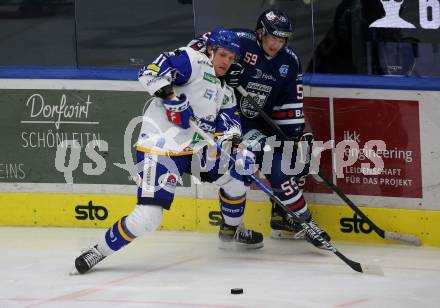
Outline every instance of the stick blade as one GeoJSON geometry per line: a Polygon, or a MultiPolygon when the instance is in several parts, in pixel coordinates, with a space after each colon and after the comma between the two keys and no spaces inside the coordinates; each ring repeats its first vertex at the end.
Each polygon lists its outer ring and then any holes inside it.
{"type": "Polygon", "coordinates": [[[348,265],[354,270],[360,273],[375,275],[380,276],[384,276],[384,272],[381,266],[374,264],[362,264],[358,262],[351,260],[337,250],[332,251],[339,257],[348,265]]]}
{"type": "Polygon", "coordinates": [[[362,267],[362,271],[363,273],[371,275],[384,276],[384,271],[382,267],[378,265],[374,264],[362,264],[361,267],[362,267]]]}
{"type": "Polygon", "coordinates": [[[412,245],[416,246],[420,246],[421,244],[420,238],[414,235],[400,233],[388,231],[385,231],[384,238],[388,240],[393,240],[398,241],[403,243],[412,245]]]}

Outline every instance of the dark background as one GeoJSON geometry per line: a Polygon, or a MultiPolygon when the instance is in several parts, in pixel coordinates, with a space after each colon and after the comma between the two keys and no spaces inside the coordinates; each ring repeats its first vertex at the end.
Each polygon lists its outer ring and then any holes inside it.
{"type": "MultiPolygon", "coordinates": [[[[0,66],[97,67],[140,67],[151,61],[161,52],[185,45],[195,36],[219,26],[255,28],[256,19],[263,10],[270,7],[278,7],[287,11],[294,23],[294,37],[289,43],[301,58],[304,70],[310,73],[323,73],[375,75],[440,76],[440,29],[422,29],[419,15],[419,0],[404,0],[399,16],[416,26],[414,29],[398,29],[368,28],[372,22],[386,16],[380,0],[219,0],[213,1],[193,0],[124,0],[0,0],[0,66]]],[[[440,12],[432,11],[429,18],[440,18],[440,12]]]]}

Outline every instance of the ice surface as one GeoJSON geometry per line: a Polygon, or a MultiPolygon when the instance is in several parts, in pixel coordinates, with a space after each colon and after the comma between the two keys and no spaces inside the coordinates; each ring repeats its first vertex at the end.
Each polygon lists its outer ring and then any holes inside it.
{"type": "Polygon", "coordinates": [[[420,307],[440,307],[440,249],[397,245],[370,245],[335,243],[338,249],[349,258],[358,262],[382,265],[385,272],[384,277],[361,274],[352,270],[331,252],[321,251],[302,241],[278,241],[266,237],[264,248],[254,251],[225,251],[217,248],[218,240],[216,235],[187,232],[158,231],[138,239],[128,246],[101,262],[90,272],[84,275],[69,276],[75,259],[81,251],[101,237],[105,230],[100,229],[0,227],[0,307],[195,307],[420,307]],[[234,295],[229,293],[231,288],[244,288],[244,294],[234,295]]]}

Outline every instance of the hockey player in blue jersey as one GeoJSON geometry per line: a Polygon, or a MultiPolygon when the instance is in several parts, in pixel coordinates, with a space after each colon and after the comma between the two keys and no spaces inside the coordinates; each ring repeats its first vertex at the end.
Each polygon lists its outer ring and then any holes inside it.
{"type": "Polygon", "coordinates": [[[79,273],[85,273],[106,257],[128,244],[136,238],[156,229],[161,223],[163,209],[170,209],[174,196],[176,186],[184,172],[194,170],[194,155],[200,155],[204,161],[210,160],[215,162],[214,167],[203,174],[202,180],[215,183],[220,187],[219,196],[222,212],[228,226],[220,238],[224,244],[236,245],[246,248],[259,248],[263,246],[261,233],[246,229],[242,224],[246,198],[241,167],[246,171],[253,162],[252,155],[242,155],[244,151],[236,148],[232,154],[241,164],[226,164],[225,172],[220,172],[220,159],[215,156],[207,157],[209,151],[197,149],[201,136],[190,126],[190,121],[196,122],[199,127],[216,139],[219,144],[223,144],[230,140],[239,139],[241,135],[240,119],[236,106],[236,101],[233,89],[226,84],[222,78],[239,55],[239,39],[235,33],[224,29],[218,29],[212,32],[207,44],[208,48],[203,53],[188,47],[179,48],[173,52],[163,53],[140,73],[139,81],[154,98],[145,112],[141,129],[136,146],[139,170],[137,182],[138,186],[137,205],[129,215],[123,217],[107,230],[101,240],[95,245],[81,254],[75,261],[75,267],[79,273]]]}
{"type": "MultiPolygon", "coordinates": [[[[311,148],[314,137],[309,133],[304,133],[304,126],[302,70],[300,60],[287,43],[292,34],[292,25],[288,15],[283,11],[276,9],[270,9],[265,11],[259,16],[255,30],[232,29],[240,38],[240,46],[241,62],[231,66],[230,70],[225,77],[228,84],[235,88],[239,86],[243,87],[260,107],[293,141],[306,141],[311,148]]],[[[303,195],[305,177],[308,173],[309,164],[305,164],[298,172],[289,175],[282,171],[290,168],[282,161],[284,146],[276,147],[272,146],[273,155],[272,166],[269,172],[263,172],[272,187],[274,194],[287,206],[293,211],[297,213],[326,239],[330,240],[329,235],[314,222],[303,195]]],[[[253,107],[253,103],[241,95],[240,91],[235,91],[241,117],[244,142],[249,146],[256,148],[264,149],[269,137],[275,133],[253,107]]],[[[272,238],[298,238],[303,235],[318,248],[322,245],[312,235],[306,232],[287,215],[279,206],[273,205],[271,218],[272,238]]],[[[210,37],[208,33],[192,41],[189,46],[199,50],[204,50],[206,39],[210,37]]],[[[257,163],[262,166],[264,156],[263,151],[256,151],[257,163]]],[[[291,166],[295,166],[296,151],[293,151],[291,166]]]]}

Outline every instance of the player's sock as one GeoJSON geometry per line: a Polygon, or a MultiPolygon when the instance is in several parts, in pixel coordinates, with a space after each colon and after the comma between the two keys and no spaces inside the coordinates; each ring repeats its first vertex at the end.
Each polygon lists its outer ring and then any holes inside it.
{"type": "Polygon", "coordinates": [[[129,243],[136,238],[128,229],[126,225],[126,220],[127,216],[124,216],[110,227],[106,232],[103,240],[97,244],[90,248],[82,252],[80,256],[76,258],[75,263],[75,267],[79,273],[86,273],[98,263],[104,259],[107,256],[120,249],[129,243]]]}
{"type": "Polygon", "coordinates": [[[126,223],[127,221],[127,216],[124,216],[110,227],[105,234],[105,242],[101,243],[98,247],[104,255],[108,255],[112,252],[117,251],[135,239],[136,237],[128,228],[126,223]],[[110,248],[110,250],[107,249],[110,248]]]}
{"type": "Polygon", "coordinates": [[[220,227],[219,236],[221,243],[220,248],[228,248],[234,246],[245,248],[259,248],[263,247],[263,236],[261,233],[247,229],[241,224],[243,217],[246,199],[246,195],[235,197],[230,197],[223,189],[219,189],[219,197],[222,213],[223,220],[220,227]]]}
{"type": "Polygon", "coordinates": [[[123,217],[115,223],[106,232],[102,240],[97,244],[82,253],[75,261],[75,267],[79,273],[85,273],[106,257],[130,243],[136,238],[149,232],[157,229],[162,219],[162,206],[156,205],[137,205],[133,212],[128,215],[123,217]]]}

